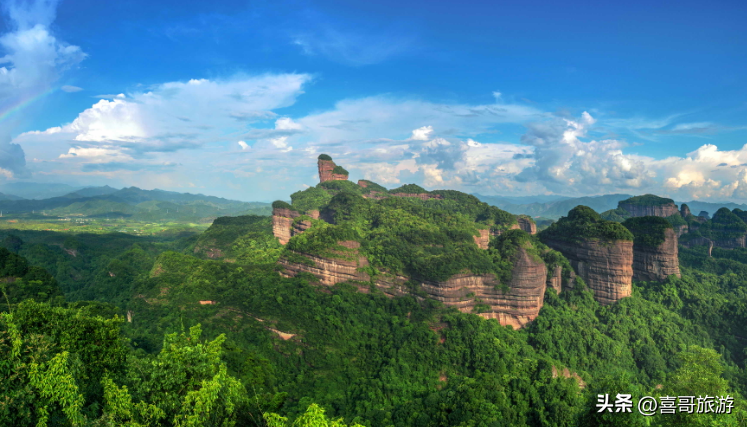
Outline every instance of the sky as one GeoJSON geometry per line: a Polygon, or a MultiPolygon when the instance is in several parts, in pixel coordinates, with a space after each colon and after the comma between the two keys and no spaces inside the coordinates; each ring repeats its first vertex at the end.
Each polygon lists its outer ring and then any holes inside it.
{"type": "Polygon", "coordinates": [[[470,193],[507,196],[549,194],[572,196],[652,193],[678,200],[747,201],[747,1],[628,1],[624,2],[546,1],[458,2],[448,1],[188,1],[0,0],[0,182],[68,183],[72,185],[152,188],[213,195],[245,201],[273,201],[318,183],[316,157],[324,152],[349,171],[351,180],[368,179],[391,188],[412,182],[429,189],[454,189],[470,193]]]}

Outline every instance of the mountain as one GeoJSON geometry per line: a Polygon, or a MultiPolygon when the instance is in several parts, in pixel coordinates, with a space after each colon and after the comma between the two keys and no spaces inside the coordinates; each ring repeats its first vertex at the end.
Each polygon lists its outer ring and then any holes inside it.
{"type": "Polygon", "coordinates": [[[14,182],[4,184],[0,185],[0,192],[10,195],[17,196],[24,199],[45,199],[59,197],[83,189],[83,187],[79,187],[71,186],[67,184],[53,183],[14,182]]]}
{"type": "Polygon", "coordinates": [[[243,202],[199,194],[182,193],[159,190],[143,190],[136,187],[131,187],[118,190],[106,186],[104,187],[88,187],[56,197],[36,200],[0,200],[0,209],[5,215],[33,213],[49,216],[118,217],[124,217],[141,221],[159,221],[163,220],[192,222],[222,216],[245,214],[269,215],[271,211],[270,204],[258,202],[243,202]]]}
{"type": "MultiPolygon", "coordinates": [[[[58,424],[132,424],[154,413],[155,425],[176,425],[188,415],[195,425],[301,425],[428,426],[460,425],[563,426],[646,425],[650,419],[638,413],[599,413],[599,396],[627,389],[635,402],[648,394],[734,396],[734,414],[699,414],[700,425],[745,425],[743,397],[747,389],[744,325],[747,320],[747,248],[734,246],[745,241],[747,212],[722,208],[710,219],[672,212],[672,200],[645,194],[619,204],[629,217],[623,222],[608,221],[587,206],[577,206],[545,230],[535,234],[532,219],[511,214],[458,191],[427,191],[412,183],[391,190],[369,181],[352,182],[340,176],[291,195],[291,202],[273,202],[273,217],[247,215],[217,218],[207,230],[183,236],[67,233],[0,229],[0,291],[5,295],[0,316],[0,377],[0,387],[14,397],[0,414],[0,425],[29,426],[44,424],[43,406],[58,424]],[[66,413],[37,390],[65,385],[65,395],[76,402],[66,413]],[[672,222],[677,218],[689,228],[679,246],[672,222]]],[[[225,202],[197,198],[181,203],[157,199],[182,196],[133,190],[123,195],[68,199],[62,210],[106,213],[107,207],[133,214],[224,206],[225,202]]],[[[674,414],[664,422],[685,426],[674,414]]]]}
{"type": "Polygon", "coordinates": [[[120,191],[107,185],[102,187],[87,187],[65,195],[65,197],[74,198],[80,198],[101,196],[111,194],[120,191]]]}
{"type": "Polygon", "coordinates": [[[692,201],[687,202],[674,202],[680,204],[684,203],[688,205],[693,212],[698,213],[702,211],[706,211],[712,216],[719,208],[725,207],[731,210],[738,209],[747,210],[747,204],[739,204],[731,202],[724,202],[718,203],[712,202],[692,201]]]}
{"type": "Polygon", "coordinates": [[[24,198],[17,196],[8,194],[0,193],[0,201],[9,200],[24,200],[24,198]]]}
{"type": "MultiPolygon", "coordinates": [[[[566,215],[573,208],[580,205],[587,206],[598,212],[602,212],[616,208],[619,201],[627,199],[631,195],[621,194],[606,195],[572,198],[561,197],[556,200],[551,200],[544,202],[516,203],[520,198],[509,198],[494,196],[487,196],[475,195],[482,201],[517,215],[528,215],[534,217],[540,217],[556,219],[566,215]]],[[[525,199],[530,200],[536,197],[554,197],[552,196],[532,196],[525,199]]]]}

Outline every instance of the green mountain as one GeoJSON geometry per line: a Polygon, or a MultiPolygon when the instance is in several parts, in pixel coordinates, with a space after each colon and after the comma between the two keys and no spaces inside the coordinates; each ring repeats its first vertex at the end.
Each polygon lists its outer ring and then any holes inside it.
{"type": "MultiPolygon", "coordinates": [[[[531,220],[505,211],[458,191],[428,191],[410,184],[391,191],[370,181],[361,186],[342,179],[326,181],[272,204],[272,216],[244,215],[219,217],[204,233],[139,236],[124,234],[73,234],[26,230],[0,229],[0,395],[0,425],[261,426],[518,426],[522,427],[651,426],[742,426],[747,422],[747,343],[743,332],[747,319],[747,247],[747,212],[722,208],[709,220],[688,216],[676,228],[685,233],[676,252],[676,235],[669,219],[641,216],[622,223],[605,220],[588,206],[576,206],[546,230],[537,233],[531,220]],[[643,396],[706,396],[732,399],[731,413],[689,414],[641,415],[636,405],[643,396]],[[631,281],[631,275],[661,261],[663,242],[674,242],[666,252],[680,273],[631,281]],[[600,395],[615,403],[618,394],[631,394],[632,412],[599,411],[600,395]]],[[[104,215],[116,207],[124,215],[158,215],[161,210],[238,209],[242,202],[134,189],[73,199],[53,209],[104,215]]]]}
{"type": "Polygon", "coordinates": [[[270,204],[257,202],[240,202],[217,197],[198,194],[182,193],[159,190],[144,190],[134,187],[117,190],[110,187],[89,187],[57,197],[38,200],[0,200],[0,208],[6,216],[33,213],[44,216],[59,217],[74,216],[100,218],[127,218],[139,221],[175,221],[194,222],[213,219],[218,216],[248,214],[269,215],[271,211],[270,204]]]}
{"type": "MultiPolygon", "coordinates": [[[[536,217],[541,217],[553,219],[557,219],[565,215],[573,208],[580,205],[587,206],[598,212],[602,212],[616,208],[619,201],[632,197],[630,195],[622,194],[607,195],[573,198],[565,198],[557,200],[543,202],[515,203],[521,200],[511,200],[495,196],[488,196],[476,195],[480,200],[517,215],[521,214],[536,217]]],[[[530,196],[526,199],[532,199],[530,196]]]]}

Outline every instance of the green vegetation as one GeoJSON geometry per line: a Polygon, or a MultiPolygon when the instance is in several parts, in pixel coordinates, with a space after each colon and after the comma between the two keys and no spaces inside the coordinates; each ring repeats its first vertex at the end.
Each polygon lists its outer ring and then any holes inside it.
{"type": "Polygon", "coordinates": [[[660,206],[670,204],[674,204],[674,201],[672,199],[660,197],[652,194],[647,194],[645,195],[632,197],[628,199],[619,202],[619,206],[625,205],[642,206],[660,206]]]}
{"type": "Polygon", "coordinates": [[[272,221],[270,217],[250,215],[235,217],[223,217],[216,219],[210,227],[200,236],[194,245],[193,253],[201,258],[224,259],[236,262],[257,264],[266,263],[274,263],[279,257],[282,247],[272,233],[272,221]]]}
{"type": "Polygon", "coordinates": [[[349,174],[349,172],[341,166],[337,165],[333,168],[332,173],[335,174],[348,176],[349,174]]]}
{"type": "Polygon", "coordinates": [[[318,156],[318,160],[332,161],[330,160],[332,160],[331,156],[330,156],[326,154],[321,154],[318,156]]]}
{"type": "Polygon", "coordinates": [[[363,182],[367,185],[366,187],[362,189],[363,193],[366,194],[372,191],[374,191],[382,193],[388,193],[388,190],[384,187],[374,182],[367,180],[359,180],[363,182]]]}
{"type": "Polygon", "coordinates": [[[406,194],[428,194],[429,192],[421,187],[415,184],[407,184],[391,190],[390,191],[391,194],[403,193],[406,194]]]}
{"type": "Polygon", "coordinates": [[[333,194],[345,191],[355,193],[361,193],[362,188],[355,183],[347,180],[333,180],[331,181],[326,181],[322,183],[318,184],[317,188],[318,187],[326,190],[333,194]]]}
{"type": "Polygon", "coordinates": [[[664,218],[653,216],[640,217],[630,218],[621,224],[631,231],[634,237],[634,245],[651,248],[656,248],[662,244],[666,240],[665,230],[673,228],[670,222],[664,218]]]}
{"type": "Polygon", "coordinates": [[[624,222],[626,219],[631,218],[631,214],[626,210],[618,207],[618,208],[606,211],[600,214],[601,219],[608,221],[620,222],[624,222]]]}
{"type": "MultiPolygon", "coordinates": [[[[361,188],[333,190],[320,186],[294,194],[292,208],[302,213],[314,206],[335,224],[302,216],[295,221],[311,221],[311,227],[282,248],[272,236],[271,218],[253,215],[217,219],[203,234],[142,236],[120,233],[102,235],[28,230],[0,231],[0,394],[0,425],[37,426],[356,426],[533,426],[560,427],[612,425],[638,426],[745,425],[747,345],[743,332],[747,319],[747,249],[714,249],[710,258],[705,247],[680,248],[681,278],[670,276],[665,282],[635,283],[632,296],[602,307],[578,276],[569,288],[570,262],[525,232],[505,229],[482,251],[472,241],[478,229],[509,226],[516,217],[459,192],[437,191],[443,200],[391,197],[381,200],[363,199],[361,188]],[[303,254],[351,258],[354,251],[339,244],[351,240],[361,243],[360,252],[371,260],[370,273],[399,272],[420,280],[442,280],[465,270],[495,274],[503,284],[510,282],[514,258],[522,251],[546,264],[549,275],[560,265],[566,286],[560,295],[548,288],[540,315],[522,331],[415,296],[390,298],[373,288],[364,293],[349,284],[324,286],[307,274],[285,279],[278,274],[277,257],[313,266],[314,262],[303,254]],[[736,404],[732,415],[642,417],[639,413],[599,413],[597,394],[633,393],[634,402],[642,396],[732,395],[736,404]]],[[[622,224],[606,221],[589,208],[580,205],[542,234],[561,233],[606,241],[623,239],[652,245],[671,221],[663,218],[633,218],[622,224]]],[[[705,228],[710,234],[734,229],[738,212],[718,212],[705,228]]],[[[477,300],[478,312],[487,304],[477,300]]]]}
{"type": "Polygon", "coordinates": [[[619,240],[624,240],[633,241],[633,235],[621,224],[616,222],[603,220],[600,215],[590,208],[585,206],[577,206],[569,212],[568,217],[563,217],[540,233],[541,240],[550,239],[571,242],[582,242],[586,240],[599,240],[607,242],[619,240]]]}
{"type": "Polygon", "coordinates": [[[747,232],[747,224],[735,213],[726,208],[721,208],[714,214],[712,219],[701,223],[694,221],[697,225],[697,231],[689,233],[688,237],[692,238],[701,236],[716,241],[723,241],[740,238],[747,232]]]}
{"type": "Polygon", "coordinates": [[[687,226],[687,221],[678,213],[676,213],[667,217],[666,216],[667,221],[674,227],[687,226]]]}
{"type": "Polygon", "coordinates": [[[275,209],[286,209],[293,210],[293,208],[290,204],[286,202],[281,200],[277,200],[272,203],[272,208],[275,209]]]}

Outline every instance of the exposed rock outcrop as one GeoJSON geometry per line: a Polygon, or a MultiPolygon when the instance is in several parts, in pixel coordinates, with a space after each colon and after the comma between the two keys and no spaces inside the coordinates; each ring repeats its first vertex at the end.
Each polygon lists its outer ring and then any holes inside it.
{"type": "Polygon", "coordinates": [[[341,180],[348,180],[348,174],[333,173],[337,165],[331,159],[325,159],[320,157],[318,160],[318,170],[320,182],[321,183],[328,181],[341,180]]]}
{"type": "MultiPolygon", "coordinates": [[[[317,277],[322,284],[329,286],[342,282],[349,281],[355,281],[366,282],[370,281],[369,275],[357,269],[369,265],[366,257],[358,256],[356,251],[353,256],[345,257],[346,259],[342,259],[328,258],[305,254],[299,254],[305,257],[311,262],[305,263],[292,262],[285,258],[282,258],[277,262],[285,268],[279,273],[285,277],[293,277],[302,272],[310,273],[317,277]]],[[[359,246],[358,242],[339,242],[341,245],[357,249],[356,245],[359,246]]]]}
{"type": "Polygon", "coordinates": [[[623,224],[634,235],[634,258],[633,263],[634,279],[644,281],[664,281],[668,276],[673,275],[680,277],[678,254],[678,238],[677,233],[668,219],[653,216],[637,217],[627,219],[623,224]]]}
{"type": "MultiPolygon", "coordinates": [[[[434,282],[426,281],[420,282],[420,287],[428,296],[465,312],[473,312],[476,307],[481,308],[479,315],[485,318],[495,318],[503,325],[511,325],[516,328],[522,327],[535,318],[542,307],[547,277],[547,271],[543,261],[535,259],[522,248],[518,249],[512,276],[505,293],[498,279],[493,274],[457,274],[445,281],[434,282]]],[[[306,257],[311,263],[291,262],[286,258],[281,258],[278,263],[285,268],[280,273],[285,277],[293,277],[302,272],[310,273],[317,277],[322,284],[330,286],[344,281],[365,282],[373,283],[377,288],[390,295],[403,295],[409,292],[405,284],[408,279],[402,276],[387,274],[379,275],[372,281],[371,277],[360,269],[368,265],[368,260],[355,251],[352,256],[349,253],[346,259],[335,259],[309,255],[296,254],[306,257]]],[[[337,242],[356,251],[359,246],[357,242],[337,242]]]]}
{"type": "Polygon", "coordinates": [[[610,304],[620,299],[631,295],[632,290],[633,264],[633,241],[620,240],[609,242],[596,240],[586,241],[579,243],[570,243],[563,241],[549,239],[544,242],[552,248],[559,251],[570,261],[573,268],[594,292],[595,299],[603,304],[610,304]]]}
{"type": "Polygon", "coordinates": [[[293,234],[293,229],[294,219],[302,215],[298,212],[287,208],[273,208],[272,222],[274,235],[282,245],[287,244],[293,234]]]}
{"type": "Polygon", "coordinates": [[[529,218],[524,216],[518,216],[518,224],[520,229],[532,235],[537,234],[537,228],[535,222],[529,218]]]}
{"type": "Polygon", "coordinates": [[[488,249],[489,240],[491,236],[490,235],[490,231],[486,229],[480,229],[479,231],[480,235],[478,236],[473,236],[473,238],[475,242],[480,249],[488,249]]]}
{"type": "Polygon", "coordinates": [[[624,201],[619,202],[619,207],[629,212],[634,217],[650,216],[667,217],[679,213],[678,207],[674,203],[670,203],[659,205],[641,205],[626,203],[624,201]]]}
{"type": "Polygon", "coordinates": [[[712,251],[714,246],[714,242],[710,239],[705,237],[699,236],[697,237],[688,239],[688,240],[681,243],[685,246],[689,248],[693,248],[697,246],[707,246],[708,250],[708,257],[712,256],[712,251]]]}
{"type": "Polygon", "coordinates": [[[708,212],[706,211],[701,211],[698,216],[698,217],[703,219],[706,220],[710,220],[711,218],[708,212]]]}
{"type": "Polygon", "coordinates": [[[730,249],[745,248],[747,243],[747,236],[743,235],[734,237],[718,239],[713,241],[713,246],[725,249],[730,249]]]}
{"type": "Polygon", "coordinates": [[[639,244],[634,242],[633,277],[635,280],[646,281],[664,281],[670,275],[674,275],[680,278],[680,273],[678,257],[678,241],[676,233],[673,229],[665,229],[665,241],[657,247],[651,247],[639,244]]]}
{"type": "Polygon", "coordinates": [[[688,215],[691,215],[691,212],[688,205],[683,203],[680,207],[680,214],[683,218],[687,218],[688,215]]]}
{"type": "Polygon", "coordinates": [[[562,270],[563,272],[562,266],[556,266],[553,270],[552,274],[549,274],[547,280],[547,287],[555,289],[556,293],[560,294],[562,290],[562,270]]]}

